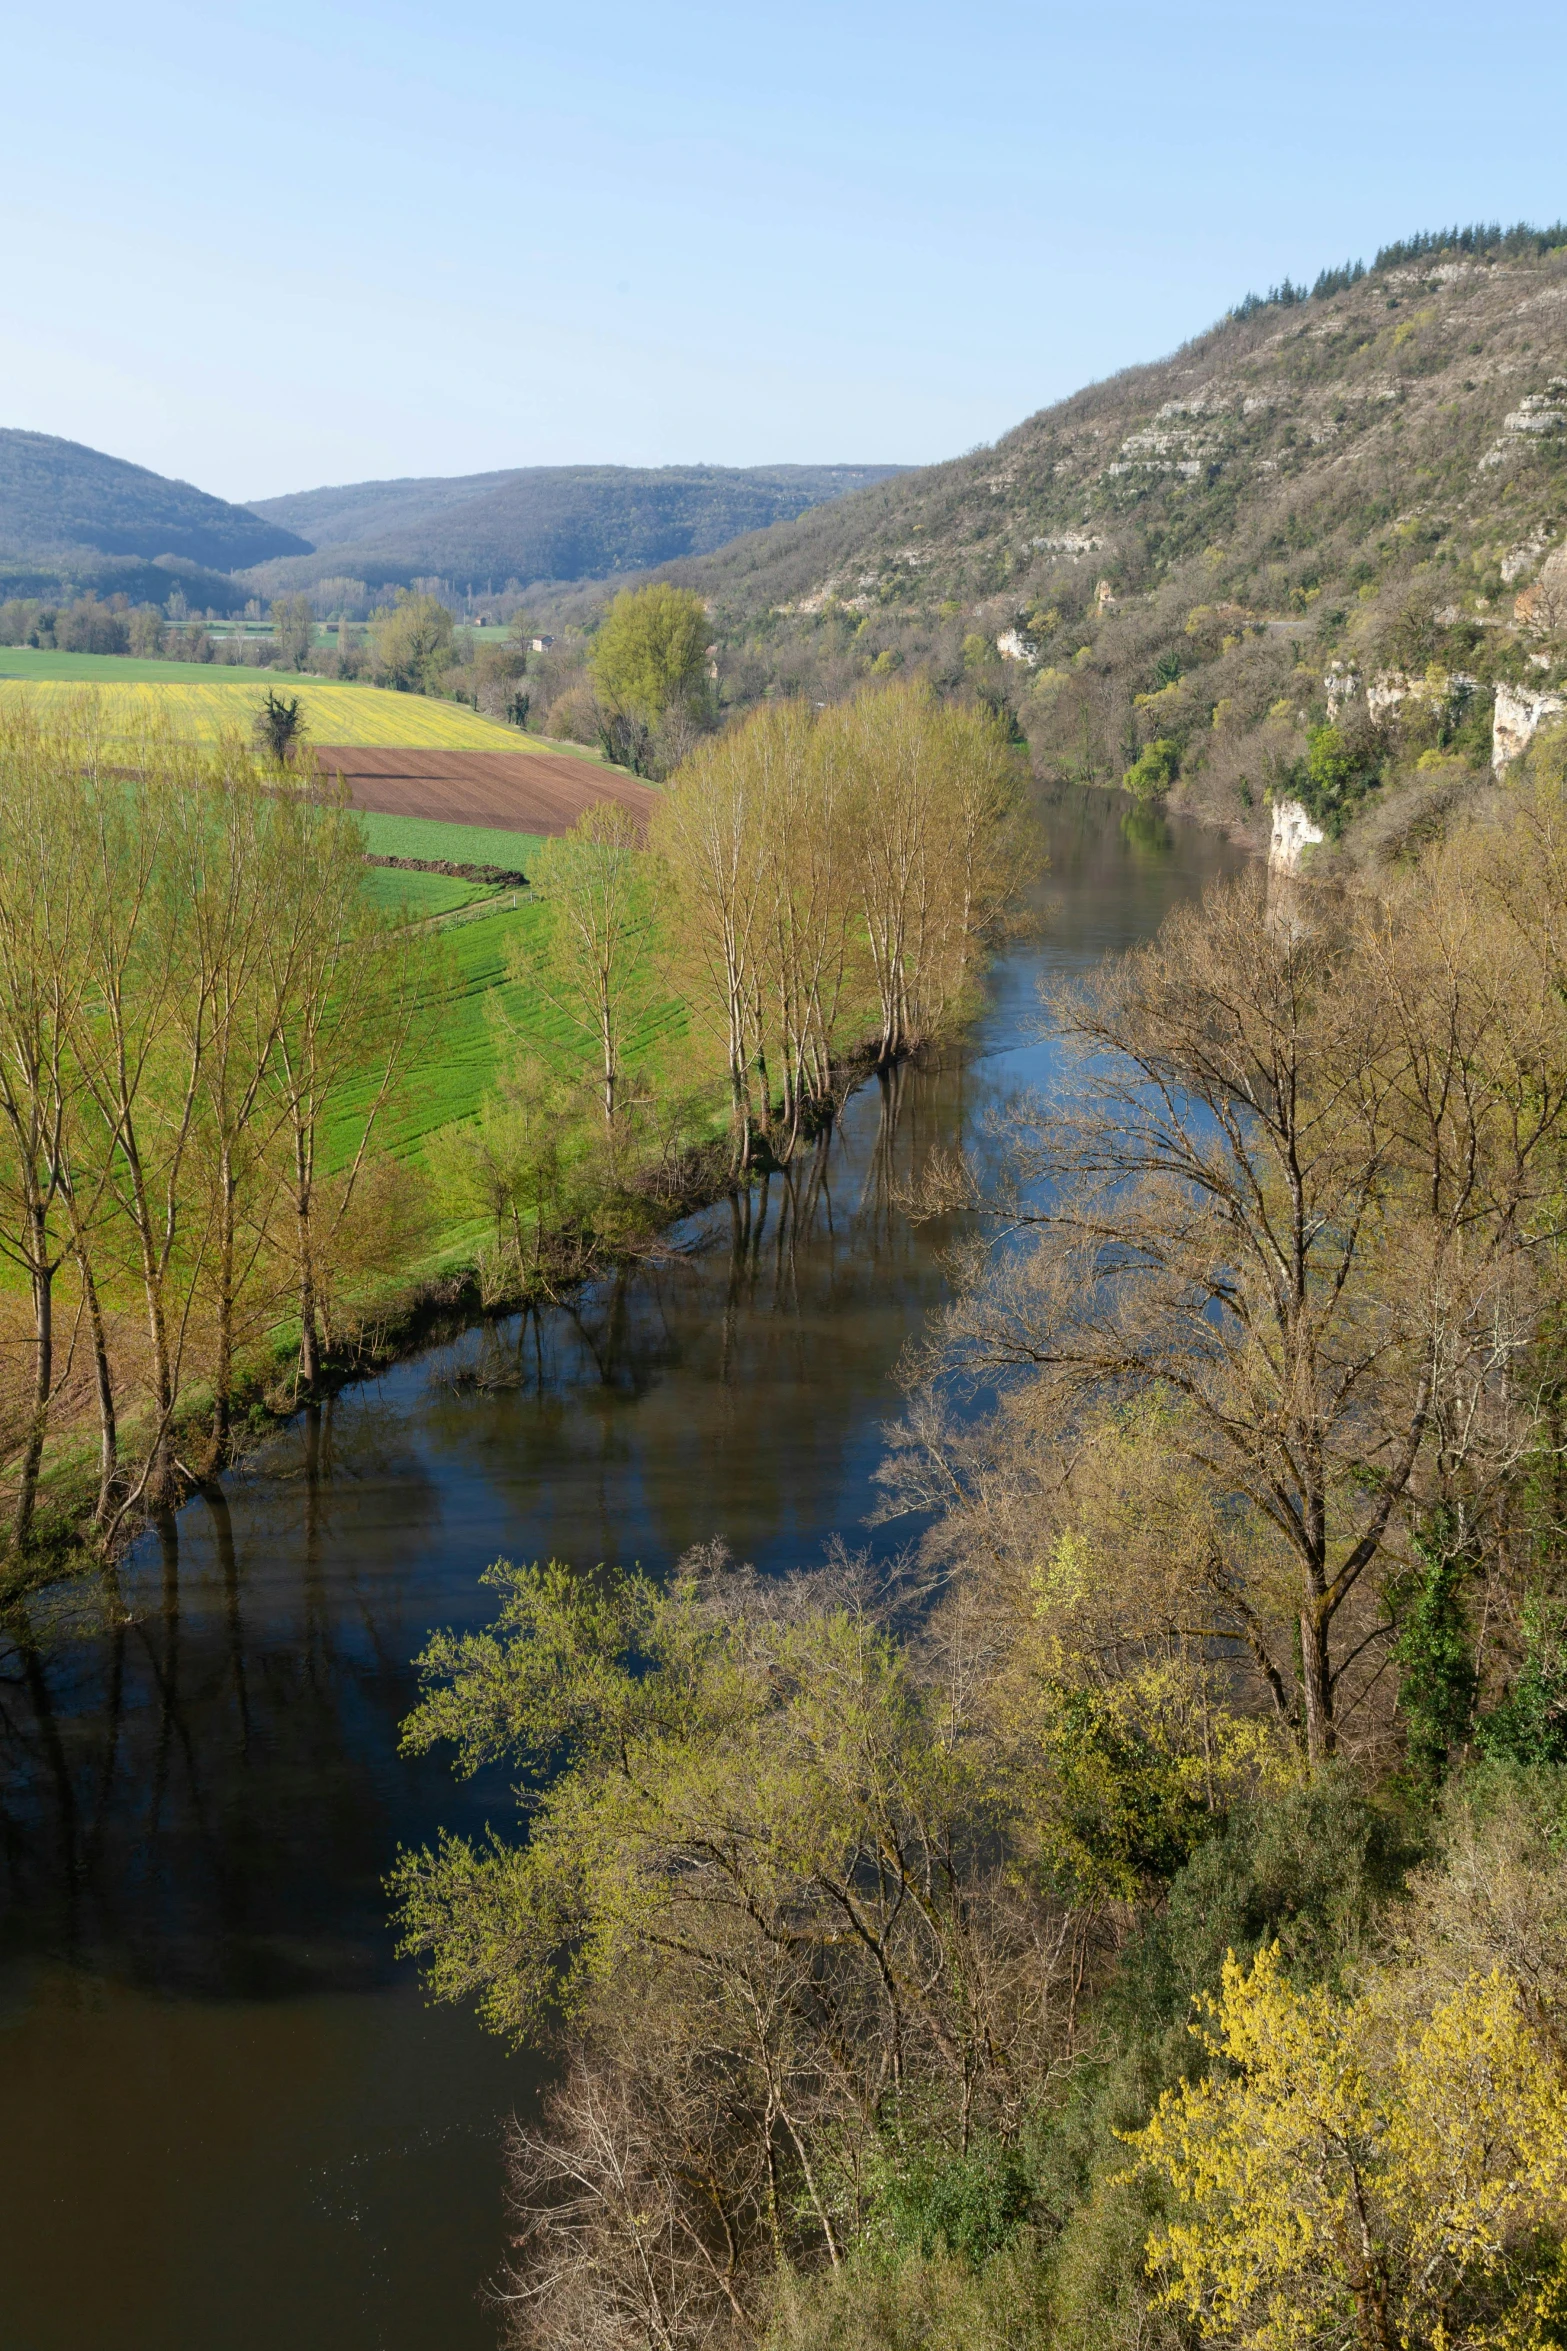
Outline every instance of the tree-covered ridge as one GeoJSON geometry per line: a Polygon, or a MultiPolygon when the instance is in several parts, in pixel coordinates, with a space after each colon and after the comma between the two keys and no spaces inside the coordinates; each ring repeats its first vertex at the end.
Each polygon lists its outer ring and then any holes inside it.
{"type": "Polygon", "coordinates": [[[295,532],[193,487],[85,446],[47,434],[0,427],[0,549],[8,556],[91,549],[109,557],[154,559],[167,555],[226,573],[274,557],[304,554],[310,544],[295,532]]]}
{"type": "Polygon", "coordinates": [[[320,551],[318,557],[268,565],[256,584],[269,591],[310,586],[322,578],[347,574],[376,588],[439,576],[461,589],[607,577],[713,551],[742,533],[754,532],[896,472],[892,467],[843,465],[730,468],[702,466],[643,469],[613,466],[535,467],[443,480],[365,483],[256,501],[255,512],[301,533],[320,551]]]}

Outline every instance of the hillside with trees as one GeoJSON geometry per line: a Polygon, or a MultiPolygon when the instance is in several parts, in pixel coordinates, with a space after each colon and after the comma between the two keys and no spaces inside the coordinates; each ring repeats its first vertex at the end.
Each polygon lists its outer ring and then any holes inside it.
{"type": "Polygon", "coordinates": [[[349,576],[376,590],[438,577],[463,590],[602,578],[711,552],[742,533],[752,533],[897,472],[889,466],[783,466],[740,469],[703,466],[641,469],[612,466],[533,467],[462,477],[363,483],[255,501],[253,512],[308,539],[318,555],[265,565],[253,582],[265,594],[312,587],[326,577],[349,576]]]}
{"type": "Polygon", "coordinates": [[[0,427],[0,549],[6,556],[85,551],[148,563],[169,556],[220,574],[276,557],[306,553],[309,544],[295,532],[191,486],[85,446],[46,434],[0,427]]]}
{"type": "Polygon", "coordinates": [[[736,706],[777,689],[832,699],[866,675],[923,665],[947,688],[974,688],[1013,711],[1042,775],[1099,784],[1136,771],[1135,788],[1257,837],[1267,795],[1283,777],[1337,821],[1386,782],[1439,768],[1438,783],[1490,765],[1492,699],[1498,682],[1549,692],[1567,676],[1562,546],[1567,526],[1567,232],[1478,228],[1418,237],[1358,264],[1252,297],[1165,361],[1129,370],[1036,414],[991,447],[877,485],[668,573],[706,598],[719,644],[723,697],[736,706]],[[1311,777],[1312,737],[1335,713],[1354,721],[1311,777]]]}

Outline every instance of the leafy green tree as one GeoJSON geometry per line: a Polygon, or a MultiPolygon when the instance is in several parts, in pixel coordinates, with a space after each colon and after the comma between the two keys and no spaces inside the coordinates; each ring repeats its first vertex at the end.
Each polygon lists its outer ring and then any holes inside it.
{"type": "MultiPolygon", "coordinates": [[[[612,800],[591,805],[563,837],[546,841],[534,868],[535,889],[552,910],[551,948],[544,985],[592,1047],[597,1066],[605,1126],[614,1126],[629,1033],[647,1004],[647,953],[651,914],[641,827],[631,812],[612,800]]],[[[517,974],[531,977],[531,960],[517,974]]]]}
{"type": "MultiPolygon", "coordinates": [[[[478,1118],[447,1138],[438,1153],[440,1177],[463,1213],[478,1211],[494,1223],[493,1275],[487,1286],[498,1297],[516,1294],[526,1272],[539,1273],[551,1228],[559,1222],[566,1195],[561,1143],[569,1128],[569,1107],[558,1082],[537,1058],[523,1058],[507,1085],[485,1103],[478,1118]]],[[[487,1271],[481,1258],[481,1279],[487,1271]]]]}
{"type": "Polygon", "coordinates": [[[1414,1544],[1418,1565],[1404,1586],[1391,1594],[1400,1625],[1392,1656],[1402,1670],[1398,1704],[1405,1723],[1410,1777],[1419,1789],[1433,1793],[1446,1775],[1450,1753],[1465,1738],[1473,1715],[1478,1679],[1463,1597],[1463,1581],[1471,1562],[1454,1542],[1454,1513],[1442,1510],[1414,1544]]]}
{"type": "Polygon", "coordinates": [[[1536,1595],[1526,1603],[1523,1614],[1524,1661],[1508,1693],[1476,1725],[1477,1744],[1492,1759],[1528,1766],[1567,1764],[1567,1650],[1560,1613],[1547,1610],[1536,1595]]]}
{"type": "Polygon", "coordinates": [[[392,609],[375,615],[371,629],[371,652],[378,679],[396,690],[428,694],[435,690],[439,677],[450,664],[453,639],[453,615],[437,598],[400,593],[392,609]]]}
{"type": "Polygon", "coordinates": [[[122,654],[127,650],[128,635],[126,623],[118,612],[90,594],[75,603],[57,619],[55,631],[55,645],[63,650],[101,654],[122,654]]]}
{"type": "Polygon", "coordinates": [[[473,658],[473,694],[475,707],[485,714],[520,726],[525,721],[530,699],[522,684],[526,668],[526,655],[515,646],[502,643],[478,645],[473,658]]]}
{"type": "Polygon", "coordinates": [[[1141,802],[1160,799],[1167,793],[1179,774],[1180,754],[1178,745],[1169,739],[1158,739],[1147,746],[1123,775],[1123,787],[1141,802]]]}
{"type": "Polygon", "coordinates": [[[1288,790],[1302,802],[1311,816],[1337,838],[1359,804],[1380,783],[1386,746],[1377,727],[1351,716],[1338,724],[1324,724],[1309,731],[1306,760],[1297,763],[1289,778],[1288,790]]]}
{"type": "Polygon", "coordinates": [[[594,641],[589,665],[601,699],[640,728],[651,732],[676,706],[694,704],[702,689],[710,627],[702,597],[667,583],[655,583],[643,589],[624,591],[614,599],[594,641]]]}
{"type": "Polygon", "coordinates": [[[273,601],[269,612],[276,651],[280,662],[288,668],[297,671],[305,668],[314,643],[314,613],[308,595],[298,593],[273,601]]]}

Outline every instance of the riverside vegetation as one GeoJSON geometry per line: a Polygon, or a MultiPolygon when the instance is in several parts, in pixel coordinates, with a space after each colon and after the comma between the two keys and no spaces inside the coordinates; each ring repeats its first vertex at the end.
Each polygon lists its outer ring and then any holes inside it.
{"type": "Polygon", "coordinates": [[[235,734],[193,745],[95,700],[0,708],[0,1230],[4,1445],[12,1571],[47,1574],[69,1541],[111,1551],[123,1528],[230,1460],[249,1427],[370,1359],[422,1305],[502,1307],[552,1295],[610,1257],[649,1248],[677,1210],[792,1154],[822,1130],[855,1075],[913,1052],[962,1019],[1030,856],[1016,755],[990,715],[905,686],[824,715],[784,706],[706,742],[662,798],[647,846],[618,805],[592,805],[569,835],[530,852],[531,896],[369,870],[360,820],[302,761],[298,706],[271,695],[253,749],[235,734]]]}
{"type": "MultiPolygon", "coordinates": [[[[1228,2351],[1542,2351],[1567,2339],[1567,1589],[1562,1476],[1563,1141],[1567,1139],[1567,798],[1545,757],[1397,868],[1270,903],[1260,878],[1222,885],[1143,948],[1060,990],[1047,1015],[1074,1057],[1059,1097],[1002,1111],[978,1164],[932,1162],[911,1201],[919,1215],[964,1210],[949,1302],[907,1370],[909,1404],[881,1472],[886,1514],[918,1513],[902,1563],[877,1574],[846,1553],[784,1579],[758,1579],[713,1543],[661,1582],[619,1566],[495,1565],[493,1626],[431,1641],[406,1745],[513,1774],[514,1826],[402,1856],[394,1882],[407,1946],[498,2032],[552,2054],[555,2085],[511,2142],[515,2258],[498,2291],[515,2346],[806,2347],[1226,2346],[1228,2351]]],[[[781,713],[745,738],[760,768],[798,722],[781,713]]]]}

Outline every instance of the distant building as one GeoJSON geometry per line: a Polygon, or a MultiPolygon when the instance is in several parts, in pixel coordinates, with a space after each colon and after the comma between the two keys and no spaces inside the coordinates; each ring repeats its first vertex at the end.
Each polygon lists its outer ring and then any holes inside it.
{"type": "Polygon", "coordinates": [[[530,640],[530,647],[534,652],[543,653],[551,649],[555,641],[552,635],[535,635],[530,640]]]}

